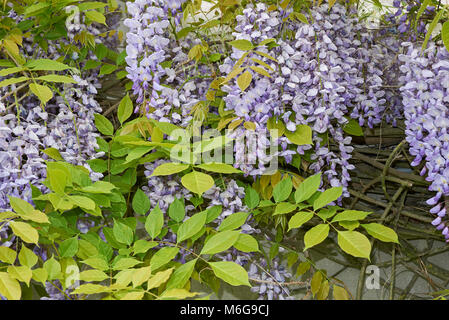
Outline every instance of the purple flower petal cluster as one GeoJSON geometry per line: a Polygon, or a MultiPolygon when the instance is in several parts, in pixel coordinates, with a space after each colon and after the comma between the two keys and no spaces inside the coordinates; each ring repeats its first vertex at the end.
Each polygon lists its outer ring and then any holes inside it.
{"type": "Polygon", "coordinates": [[[292,278],[292,276],[288,271],[286,267],[280,264],[277,258],[276,258],[271,262],[269,274],[258,266],[259,265],[266,270],[267,264],[265,259],[261,259],[258,264],[254,263],[251,263],[248,275],[249,277],[261,281],[256,285],[252,286],[251,291],[259,294],[258,300],[291,300],[295,297],[290,296],[290,292],[287,286],[283,285],[287,280],[292,278]]]}
{"type": "MultiPolygon", "coordinates": [[[[346,188],[350,179],[349,171],[355,168],[349,162],[352,150],[350,137],[346,136],[342,129],[348,122],[349,117],[357,119],[360,124],[372,127],[380,123],[387,112],[387,98],[389,94],[383,88],[384,82],[382,66],[384,49],[375,43],[374,35],[362,27],[354,13],[338,3],[329,10],[327,5],[311,8],[311,24],[306,24],[294,21],[283,22],[282,17],[289,12],[268,11],[265,4],[260,3],[255,6],[249,5],[237,19],[238,24],[233,35],[236,40],[242,39],[249,40],[255,45],[266,39],[275,38],[278,45],[270,49],[266,45],[256,49],[275,58],[277,63],[263,55],[249,53],[241,67],[247,67],[252,75],[252,84],[242,93],[234,79],[222,88],[227,94],[223,99],[226,103],[226,110],[232,110],[240,119],[255,123],[256,131],[266,130],[268,120],[273,116],[281,118],[286,125],[286,130],[295,131],[298,125],[307,125],[312,128],[314,145],[295,146],[285,137],[278,140],[283,150],[278,154],[290,162],[294,153],[303,154],[312,152],[313,163],[311,168],[317,172],[325,168],[325,175],[332,186],[342,186],[346,188]],[[255,71],[252,67],[260,67],[253,58],[261,60],[273,70],[267,70],[272,78],[267,77],[255,71]],[[294,33],[294,40],[283,36],[283,27],[294,33]],[[339,150],[330,150],[328,136],[337,144],[339,150]]],[[[244,51],[233,48],[233,52],[220,67],[220,71],[225,74],[230,73],[235,64],[243,55],[244,51]]],[[[256,170],[251,170],[251,166],[239,166],[248,174],[261,174],[256,170]]],[[[236,159],[239,153],[244,148],[236,148],[236,159]]],[[[344,196],[350,195],[345,189],[344,196]]]]}
{"type": "Polygon", "coordinates": [[[446,217],[447,202],[449,195],[449,52],[442,46],[437,46],[433,41],[421,55],[421,48],[407,42],[402,44],[406,48],[406,52],[400,55],[399,59],[402,63],[401,68],[403,85],[400,89],[402,95],[406,128],[406,139],[410,146],[409,151],[414,158],[412,165],[417,166],[423,162],[425,163],[421,170],[421,175],[426,175],[426,180],[432,183],[428,190],[436,192],[435,196],[427,200],[427,204],[433,206],[430,212],[438,216],[432,223],[437,229],[441,230],[447,241],[449,241],[449,229],[446,217]]]}
{"type": "Polygon", "coordinates": [[[393,7],[396,8],[396,12],[386,15],[385,20],[391,24],[391,30],[403,37],[408,37],[408,40],[412,41],[416,41],[418,37],[422,37],[426,32],[426,21],[424,17],[432,16],[435,12],[435,6],[429,5],[424,10],[418,22],[416,22],[416,14],[423,4],[423,0],[393,0],[393,7]],[[415,22],[416,24],[416,30],[415,27],[415,22]]]}

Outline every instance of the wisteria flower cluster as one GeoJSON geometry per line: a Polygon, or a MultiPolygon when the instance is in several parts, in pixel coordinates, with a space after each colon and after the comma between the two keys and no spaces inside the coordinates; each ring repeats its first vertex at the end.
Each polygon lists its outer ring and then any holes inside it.
{"type": "Polygon", "coordinates": [[[422,56],[419,48],[408,42],[402,44],[406,49],[405,53],[400,55],[402,78],[403,85],[400,89],[403,101],[407,140],[410,146],[409,153],[415,157],[412,165],[417,166],[424,162],[420,174],[426,176],[426,180],[431,183],[429,189],[437,194],[426,202],[433,207],[430,212],[438,216],[432,223],[437,229],[441,230],[446,239],[449,240],[449,229],[445,220],[447,207],[446,203],[449,192],[449,149],[449,131],[449,115],[448,111],[449,99],[449,54],[445,48],[436,46],[435,43],[431,43],[422,56]]]}
{"type": "Polygon", "coordinates": [[[374,239],[396,245],[401,240],[386,220],[369,212],[345,208],[345,198],[349,198],[355,137],[387,124],[400,127],[405,119],[405,134],[414,165],[426,179],[434,196],[427,200],[434,225],[449,243],[448,207],[449,187],[449,54],[437,38],[430,39],[428,22],[435,16],[445,20],[446,11],[421,0],[394,0],[394,12],[383,17],[378,31],[365,26],[352,1],[268,1],[241,1],[133,0],[120,7],[116,1],[70,2],[43,0],[24,9],[17,3],[5,4],[0,25],[0,279],[0,298],[11,300],[24,298],[24,284],[44,300],[81,299],[150,300],[206,298],[214,292],[219,297],[222,283],[242,288],[257,299],[296,299],[298,292],[313,299],[349,299],[351,295],[341,282],[316,265],[310,252],[318,245],[333,244],[345,255],[370,260],[374,239]],[[193,280],[202,284],[205,292],[196,292],[193,280]],[[424,45],[418,42],[427,34],[424,45]]]}

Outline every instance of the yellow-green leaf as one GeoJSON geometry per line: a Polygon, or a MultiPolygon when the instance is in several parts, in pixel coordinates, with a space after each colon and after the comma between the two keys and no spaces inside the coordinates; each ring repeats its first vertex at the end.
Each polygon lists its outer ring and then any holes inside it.
{"type": "Polygon", "coordinates": [[[201,172],[195,171],[192,172],[187,174],[182,177],[181,180],[182,185],[189,190],[200,195],[214,186],[214,182],[213,178],[209,175],[201,172]]]}
{"type": "Polygon", "coordinates": [[[24,241],[28,243],[33,243],[37,244],[38,242],[39,236],[37,230],[33,227],[27,223],[21,222],[11,221],[10,224],[11,228],[15,235],[19,237],[24,241]]]}
{"type": "Polygon", "coordinates": [[[355,257],[359,257],[369,259],[371,251],[371,246],[370,242],[367,237],[360,233],[356,231],[338,231],[338,243],[341,249],[347,253],[355,257]]]}
{"type": "Polygon", "coordinates": [[[33,83],[29,85],[30,90],[35,94],[44,105],[53,97],[53,93],[49,87],[47,86],[46,86],[33,83]]]}
{"type": "Polygon", "coordinates": [[[139,286],[150,278],[151,274],[151,267],[147,266],[148,267],[144,267],[136,269],[135,270],[132,276],[132,283],[134,288],[138,287],[139,286]]]}
{"type": "Polygon", "coordinates": [[[288,230],[301,227],[304,223],[308,222],[309,220],[313,218],[313,212],[308,212],[303,211],[296,213],[289,221],[288,226],[289,226],[288,230]]]}
{"type": "Polygon", "coordinates": [[[20,300],[21,296],[21,288],[19,282],[10,276],[8,273],[4,272],[0,272],[0,293],[4,296],[9,300],[20,300]]]}
{"type": "Polygon", "coordinates": [[[157,273],[148,280],[147,289],[148,290],[159,287],[167,281],[170,277],[174,269],[175,268],[171,268],[157,273]]]}
{"type": "Polygon", "coordinates": [[[238,85],[241,90],[241,91],[245,91],[248,88],[252,81],[252,74],[248,71],[247,71],[238,77],[237,82],[238,85]]]}
{"type": "Polygon", "coordinates": [[[390,242],[399,243],[398,238],[398,236],[394,230],[390,228],[377,223],[372,223],[368,224],[363,224],[361,225],[371,236],[384,242],[390,242]]]}
{"type": "Polygon", "coordinates": [[[231,285],[236,286],[244,285],[251,286],[248,280],[248,274],[245,269],[241,266],[234,262],[226,261],[221,261],[219,262],[209,262],[209,266],[210,265],[215,275],[219,278],[231,285]]]}
{"type": "Polygon", "coordinates": [[[0,261],[5,262],[3,263],[13,264],[15,261],[17,255],[15,251],[7,247],[1,246],[0,247],[0,261]]]}
{"type": "Polygon", "coordinates": [[[94,22],[95,22],[106,25],[106,19],[104,15],[98,11],[92,10],[93,11],[89,11],[85,12],[86,17],[90,20],[94,22]]]}
{"type": "Polygon", "coordinates": [[[186,164],[170,162],[171,163],[165,163],[155,168],[151,176],[162,176],[171,175],[185,170],[190,167],[188,166],[190,165],[186,164]]]}
{"type": "Polygon", "coordinates": [[[307,231],[304,237],[305,246],[304,250],[306,250],[320,243],[326,239],[329,233],[330,228],[328,224],[321,224],[314,227],[307,231]]]}

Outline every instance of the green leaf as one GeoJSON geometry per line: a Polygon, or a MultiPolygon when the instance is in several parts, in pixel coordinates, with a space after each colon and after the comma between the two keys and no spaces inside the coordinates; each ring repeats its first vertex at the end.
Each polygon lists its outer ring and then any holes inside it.
{"type": "Polygon", "coordinates": [[[312,219],[314,215],[313,212],[298,212],[289,220],[288,227],[289,225],[288,231],[292,229],[301,227],[302,225],[312,219]]]}
{"type": "Polygon", "coordinates": [[[324,191],[324,192],[319,195],[317,199],[313,202],[313,208],[315,211],[327,205],[332,202],[337,200],[342,194],[342,187],[334,187],[324,191]]]}
{"type": "Polygon", "coordinates": [[[431,0],[424,0],[421,5],[418,11],[417,12],[415,19],[414,27],[415,29],[416,30],[419,19],[427,8],[431,2],[431,0]]]}
{"type": "Polygon", "coordinates": [[[175,247],[164,247],[161,249],[153,255],[150,261],[150,265],[152,272],[156,271],[156,270],[165,265],[173,259],[175,258],[179,251],[179,248],[175,247]]]}
{"type": "Polygon", "coordinates": [[[48,274],[46,270],[43,268],[32,269],[32,279],[45,285],[46,282],[48,278],[48,274]]]}
{"type": "Polygon", "coordinates": [[[259,195],[256,190],[250,187],[247,187],[245,191],[245,196],[244,201],[246,205],[250,210],[255,208],[259,205],[260,199],[259,195]]]}
{"type": "Polygon", "coordinates": [[[151,276],[151,267],[147,266],[148,267],[144,267],[136,269],[135,269],[133,273],[132,278],[133,287],[136,288],[136,287],[141,285],[144,282],[148,280],[151,276]]]}
{"type": "Polygon", "coordinates": [[[139,188],[134,195],[132,202],[132,208],[137,214],[144,215],[150,210],[151,203],[150,205],[150,200],[146,194],[139,188]]]}
{"type": "Polygon", "coordinates": [[[132,228],[127,225],[126,224],[116,220],[114,223],[113,228],[113,234],[116,240],[121,243],[128,245],[132,245],[134,238],[134,234],[132,228]]]}
{"type": "Polygon", "coordinates": [[[157,247],[157,242],[151,241],[147,241],[143,239],[140,239],[135,242],[133,246],[133,250],[134,254],[145,253],[152,248],[154,248],[156,245],[157,247]]]}
{"type": "Polygon", "coordinates": [[[20,238],[25,242],[38,244],[39,235],[38,234],[37,230],[30,225],[26,223],[22,222],[10,221],[10,226],[15,235],[16,235],[20,238]]]}
{"type": "Polygon", "coordinates": [[[367,237],[360,233],[356,231],[338,231],[338,243],[341,249],[345,252],[355,257],[359,257],[369,259],[371,251],[371,245],[367,237]]]}
{"type": "Polygon", "coordinates": [[[238,212],[230,215],[224,219],[218,228],[218,231],[225,231],[237,229],[245,223],[250,213],[248,212],[238,212]]]}
{"type": "Polygon", "coordinates": [[[83,70],[87,70],[94,69],[101,65],[101,61],[97,60],[88,60],[85,64],[83,68],[81,69],[83,70]]]}
{"type": "Polygon", "coordinates": [[[301,22],[306,23],[304,24],[309,24],[309,23],[305,15],[301,13],[297,12],[293,12],[290,14],[291,18],[295,18],[299,20],[301,22]]]}
{"type": "Polygon", "coordinates": [[[0,82],[0,87],[3,87],[18,83],[23,82],[28,80],[30,78],[23,76],[15,78],[11,78],[1,81],[0,82]]]}
{"type": "Polygon", "coordinates": [[[59,252],[61,257],[64,258],[70,258],[74,256],[78,251],[78,241],[77,237],[73,237],[62,242],[59,246],[59,252]]]}
{"type": "Polygon", "coordinates": [[[34,211],[34,207],[26,201],[22,199],[10,196],[8,196],[9,198],[10,204],[14,211],[20,215],[29,215],[34,211]]]}
{"type": "Polygon", "coordinates": [[[304,261],[306,262],[301,262],[298,266],[296,273],[297,278],[298,277],[304,274],[310,269],[311,265],[309,261],[304,261]]]}
{"type": "Polygon", "coordinates": [[[109,194],[116,188],[114,184],[104,181],[98,181],[93,184],[89,186],[83,187],[81,190],[84,192],[98,194],[109,194]]]}
{"type": "Polygon", "coordinates": [[[132,115],[133,111],[133,104],[129,96],[129,94],[127,94],[121,101],[119,105],[117,114],[120,122],[122,124],[132,115]]]}
{"type": "Polygon", "coordinates": [[[107,136],[113,135],[114,131],[114,128],[112,124],[107,118],[100,114],[94,114],[95,120],[95,124],[98,131],[104,135],[109,135],[107,136]]]}
{"type": "Polygon", "coordinates": [[[14,73],[20,72],[24,70],[24,68],[22,67],[14,67],[10,68],[2,69],[0,72],[0,76],[6,76],[11,74],[14,73]]]}
{"type": "Polygon", "coordinates": [[[364,134],[364,133],[362,128],[357,121],[351,118],[347,120],[349,121],[348,122],[343,128],[344,132],[354,136],[363,136],[364,134]]]}
{"type": "Polygon", "coordinates": [[[321,173],[319,173],[310,177],[309,177],[302,182],[298,187],[298,188],[295,193],[295,199],[296,203],[299,203],[309,199],[318,189],[321,183],[321,173]]]}
{"type": "Polygon", "coordinates": [[[207,254],[212,255],[224,251],[228,249],[238,240],[239,236],[239,231],[233,231],[229,230],[227,231],[219,232],[208,239],[203,248],[200,254],[207,254]]]}
{"type": "Polygon", "coordinates": [[[113,269],[116,270],[123,270],[131,268],[141,263],[142,262],[138,260],[133,258],[128,258],[126,257],[116,261],[113,266],[113,269]]]}
{"type": "Polygon", "coordinates": [[[427,47],[428,42],[430,39],[432,35],[433,30],[434,30],[442,16],[444,10],[440,10],[435,16],[428,28],[427,31],[425,38],[422,45],[422,51],[424,51],[427,47]]]}
{"type": "Polygon", "coordinates": [[[29,267],[25,266],[10,266],[7,268],[7,272],[14,278],[20,281],[26,283],[28,287],[32,276],[32,271],[29,267]]]}
{"type": "Polygon", "coordinates": [[[319,210],[317,214],[321,219],[326,220],[330,218],[336,214],[338,209],[339,208],[335,206],[331,206],[331,207],[324,208],[319,210]]]}
{"type": "Polygon", "coordinates": [[[371,223],[369,224],[361,224],[361,225],[368,233],[369,234],[375,238],[384,242],[390,242],[399,243],[397,233],[392,229],[377,223],[371,223]]]}
{"type": "Polygon", "coordinates": [[[330,288],[329,282],[328,280],[324,280],[321,285],[320,288],[321,289],[317,292],[316,299],[319,300],[326,300],[329,294],[330,288]]]}
{"type": "Polygon", "coordinates": [[[277,204],[274,212],[273,215],[285,214],[289,213],[293,211],[297,208],[297,206],[296,204],[292,204],[288,202],[281,202],[277,204]]]}
{"type": "Polygon", "coordinates": [[[329,233],[330,228],[328,224],[321,224],[314,227],[307,231],[304,237],[305,246],[304,251],[324,241],[327,237],[329,233]]]}
{"type": "Polygon", "coordinates": [[[106,25],[106,20],[105,16],[101,13],[97,11],[93,10],[94,11],[89,11],[85,12],[86,17],[90,20],[94,22],[95,22],[106,25]]]}
{"type": "Polygon", "coordinates": [[[284,201],[288,198],[292,191],[292,181],[290,177],[287,178],[282,180],[278,183],[275,186],[273,190],[273,195],[274,199],[277,203],[280,202],[284,201]]]}
{"type": "Polygon", "coordinates": [[[87,197],[74,195],[75,196],[69,196],[68,198],[75,204],[79,207],[83,209],[88,210],[90,211],[95,210],[96,206],[95,202],[91,199],[87,197]]]}
{"type": "Polygon", "coordinates": [[[44,262],[43,268],[47,271],[48,276],[48,280],[54,280],[59,278],[60,276],[61,270],[61,266],[59,262],[52,256],[51,258],[44,262]]]}
{"type": "Polygon", "coordinates": [[[339,225],[346,229],[351,231],[355,229],[360,226],[360,223],[357,221],[341,221],[340,220],[339,225]]]}
{"type": "Polygon", "coordinates": [[[171,163],[166,163],[162,164],[155,168],[151,176],[165,176],[170,175],[181,172],[189,168],[189,165],[180,163],[170,162],[171,163]]]}
{"type": "Polygon", "coordinates": [[[449,50],[449,20],[443,24],[441,34],[442,40],[448,52],[449,50]]]}
{"type": "Polygon", "coordinates": [[[241,91],[245,91],[248,88],[252,81],[252,74],[248,71],[246,71],[237,78],[237,83],[241,91]]]}
{"type": "Polygon", "coordinates": [[[192,237],[196,234],[202,229],[205,224],[207,216],[207,211],[203,211],[194,215],[184,222],[181,225],[178,230],[177,235],[177,243],[179,243],[192,237]]]}
{"type": "Polygon", "coordinates": [[[49,181],[50,179],[50,186],[53,191],[61,195],[65,195],[65,188],[67,184],[67,177],[66,173],[62,170],[58,169],[49,169],[47,170],[49,181]]]}
{"type": "Polygon", "coordinates": [[[332,222],[345,221],[351,221],[362,220],[366,218],[372,212],[368,212],[353,210],[346,210],[336,215],[332,221],[332,222]]]}
{"type": "Polygon", "coordinates": [[[105,273],[102,271],[93,269],[91,270],[82,271],[79,275],[81,281],[82,281],[93,282],[91,281],[99,282],[103,281],[109,278],[109,276],[105,273]]]}
{"type": "Polygon", "coordinates": [[[189,190],[200,195],[201,195],[212,187],[214,186],[214,182],[213,178],[209,175],[201,172],[195,171],[192,172],[187,174],[182,177],[181,180],[182,185],[189,190]]]}
{"type": "Polygon", "coordinates": [[[195,265],[198,259],[194,259],[182,265],[174,271],[174,272],[171,277],[166,286],[166,289],[180,288],[184,288],[184,287],[189,280],[194,270],[195,265]]]}
{"type": "Polygon", "coordinates": [[[46,154],[53,159],[58,161],[62,161],[64,160],[63,158],[57,149],[53,148],[48,148],[42,151],[46,154]]]}
{"type": "Polygon", "coordinates": [[[248,234],[244,234],[242,233],[234,244],[234,247],[238,250],[244,252],[259,252],[259,246],[257,241],[255,238],[248,234]]]}
{"type": "Polygon", "coordinates": [[[101,293],[110,291],[110,288],[106,286],[96,284],[88,283],[89,284],[85,284],[81,285],[72,292],[74,294],[83,294],[88,295],[101,293]]]}
{"type": "Polygon", "coordinates": [[[33,83],[29,85],[30,90],[35,94],[44,105],[53,97],[53,93],[49,87],[33,83]]]}
{"type": "Polygon", "coordinates": [[[25,17],[29,17],[37,14],[44,11],[47,8],[51,5],[51,3],[41,2],[29,6],[25,6],[25,12],[24,10],[25,17]]]}
{"type": "Polygon", "coordinates": [[[153,239],[159,235],[161,231],[164,224],[164,216],[158,205],[150,212],[146,219],[145,226],[146,230],[152,239],[153,239]]]}
{"type": "Polygon", "coordinates": [[[266,77],[271,78],[271,75],[263,68],[254,66],[250,66],[250,70],[251,69],[256,72],[266,77]]]}
{"type": "Polygon", "coordinates": [[[1,294],[9,300],[20,300],[21,296],[21,288],[19,282],[11,277],[8,273],[4,272],[0,272],[0,294],[1,294]]]}
{"type": "Polygon", "coordinates": [[[174,288],[176,289],[172,289],[166,290],[161,294],[159,298],[162,299],[167,300],[180,300],[193,297],[199,294],[199,293],[194,292],[190,292],[184,289],[180,289],[174,288]]]}
{"type": "Polygon", "coordinates": [[[22,246],[21,250],[20,248],[19,257],[19,261],[21,265],[26,266],[30,268],[34,266],[37,263],[38,259],[37,255],[34,252],[23,245],[22,246]]]}
{"type": "Polygon", "coordinates": [[[323,280],[323,276],[321,272],[319,271],[318,271],[314,273],[314,274],[311,281],[311,291],[314,297],[320,288],[323,280]]]}
{"type": "Polygon", "coordinates": [[[179,222],[183,221],[183,220],[185,216],[185,207],[183,201],[182,201],[177,198],[175,198],[175,200],[170,204],[169,209],[169,215],[174,221],[179,222]]]}
{"type": "Polygon", "coordinates": [[[230,45],[239,50],[246,51],[252,50],[254,47],[254,46],[251,42],[247,40],[242,39],[240,40],[236,40],[228,42],[230,45]]]}
{"type": "Polygon", "coordinates": [[[158,288],[167,281],[170,277],[173,271],[173,268],[169,268],[171,269],[164,270],[157,273],[148,280],[147,289],[148,290],[155,288],[158,288]]]}
{"type": "Polygon", "coordinates": [[[82,263],[86,264],[95,269],[102,270],[100,271],[108,270],[109,268],[109,266],[107,262],[102,258],[97,256],[98,257],[92,257],[82,261],[82,263]]]}
{"type": "Polygon", "coordinates": [[[117,66],[112,64],[103,64],[100,69],[100,75],[106,75],[110,74],[116,70],[117,68],[117,66]]]}
{"type": "MultiPolygon", "coordinates": [[[[218,218],[222,212],[222,205],[216,205],[206,210],[207,213],[206,224],[211,222],[218,218]]],[[[189,200],[192,201],[192,198],[189,200]]]]}
{"type": "Polygon", "coordinates": [[[349,300],[349,296],[346,290],[342,287],[334,285],[333,288],[333,299],[336,300],[349,300]]]}
{"type": "Polygon", "coordinates": [[[291,142],[297,145],[303,145],[312,144],[312,130],[309,126],[305,125],[297,125],[295,132],[291,132],[287,130],[286,130],[284,134],[291,142]]]}
{"type": "Polygon", "coordinates": [[[76,83],[76,82],[72,77],[50,74],[51,75],[47,75],[41,76],[35,79],[49,82],[66,83],[76,83]]]}
{"type": "Polygon", "coordinates": [[[0,247],[0,261],[2,261],[5,263],[12,264],[15,262],[17,254],[15,253],[17,252],[7,247],[1,246],[0,247]]]}
{"type": "Polygon", "coordinates": [[[213,271],[216,276],[229,284],[233,286],[245,285],[251,287],[251,286],[248,280],[248,275],[245,269],[239,265],[233,262],[225,261],[219,262],[208,262],[213,271]]]}
{"type": "Polygon", "coordinates": [[[207,164],[202,164],[195,166],[195,167],[208,171],[227,174],[237,173],[241,173],[241,170],[236,169],[232,166],[228,164],[220,163],[205,163],[207,164]]]}
{"type": "Polygon", "coordinates": [[[102,173],[108,170],[108,163],[106,160],[100,159],[90,159],[92,160],[87,160],[87,162],[92,170],[96,172],[102,173]]]}
{"type": "Polygon", "coordinates": [[[54,60],[48,59],[39,59],[35,60],[32,60],[26,63],[25,66],[33,71],[61,71],[69,69],[73,71],[77,71],[77,69],[69,66],[65,64],[54,60]]]}

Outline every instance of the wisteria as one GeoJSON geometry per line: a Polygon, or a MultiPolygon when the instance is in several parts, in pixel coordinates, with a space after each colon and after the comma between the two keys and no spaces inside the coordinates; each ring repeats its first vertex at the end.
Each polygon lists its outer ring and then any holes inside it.
{"type": "Polygon", "coordinates": [[[447,279],[426,257],[445,252],[449,239],[448,208],[449,192],[449,12],[446,4],[431,0],[395,0],[388,4],[347,1],[195,1],[191,0],[77,1],[42,0],[35,4],[3,3],[0,20],[0,300],[17,300],[29,297],[45,300],[94,299],[125,300],[221,299],[230,286],[237,287],[237,294],[261,300],[326,299],[361,299],[365,291],[367,266],[391,266],[385,285],[391,300],[408,290],[407,296],[444,299],[447,295],[447,279]],[[413,293],[412,283],[399,291],[396,277],[400,266],[414,271],[418,260],[428,271],[429,289],[439,292],[413,293]],[[410,239],[427,239],[428,251],[413,250],[410,239]],[[357,287],[343,282],[355,268],[359,269],[357,287]],[[345,269],[328,267],[344,260],[345,269]],[[382,261],[385,252],[393,259],[382,261]],[[369,17],[367,6],[376,14],[369,17]],[[404,252],[409,258],[397,259],[404,252]]]}
{"type": "Polygon", "coordinates": [[[445,48],[438,47],[432,42],[425,51],[424,55],[420,55],[420,48],[416,48],[412,43],[402,43],[408,49],[404,54],[400,55],[402,78],[404,84],[400,89],[402,94],[406,124],[406,139],[410,146],[409,152],[414,158],[412,165],[417,166],[424,162],[424,166],[420,167],[420,174],[426,176],[426,180],[431,182],[429,189],[437,194],[426,202],[433,207],[430,212],[438,216],[431,222],[437,229],[441,230],[446,239],[449,240],[449,231],[445,219],[447,207],[446,203],[449,192],[449,134],[448,130],[449,122],[448,104],[449,82],[449,54],[445,48]]]}

